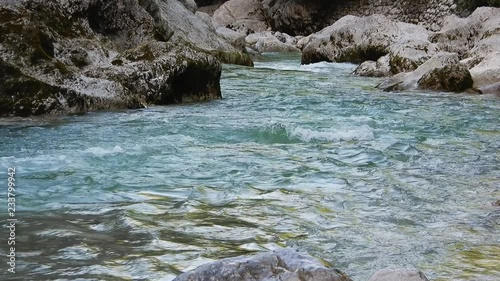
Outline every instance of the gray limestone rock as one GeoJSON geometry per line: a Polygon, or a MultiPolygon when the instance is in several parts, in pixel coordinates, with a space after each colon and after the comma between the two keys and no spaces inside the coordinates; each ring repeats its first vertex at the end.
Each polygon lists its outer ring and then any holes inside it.
{"type": "Polygon", "coordinates": [[[215,28],[224,27],[230,28],[240,33],[249,34],[255,32],[259,32],[266,31],[269,27],[267,24],[262,3],[258,0],[230,0],[218,8],[214,13],[212,21],[215,28]]]}
{"type": "Polygon", "coordinates": [[[79,112],[101,109],[142,107],[151,104],[165,104],[221,98],[219,82],[221,70],[220,58],[229,61],[251,64],[250,58],[211,31],[205,23],[188,10],[178,0],[122,0],[113,4],[100,0],[91,1],[31,0],[16,2],[1,0],[0,8],[0,116],[22,116],[79,112]]]}
{"type": "Polygon", "coordinates": [[[283,249],[248,257],[242,257],[230,258],[200,266],[195,270],[181,274],[173,281],[274,281],[351,281],[348,277],[337,270],[327,268],[311,257],[297,252],[291,249],[283,249]]]}
{"type": "Polygon", "coordinates": [[[420,270],[414,269],[384,269],[376,272],[368,281],[429,281],[425,275],[420,270]]]}

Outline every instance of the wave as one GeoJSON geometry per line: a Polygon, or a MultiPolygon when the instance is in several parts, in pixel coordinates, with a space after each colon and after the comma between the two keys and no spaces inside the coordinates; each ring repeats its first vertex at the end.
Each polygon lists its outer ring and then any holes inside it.
{"type": "Polygon", "coordinates": [[[289,71],[299,71],[303,72],[324,73],[329,73],[335,70],[343,70],[347,72],[351,72],[355,69],[356,65],[348,63],[335,63],[321,62],[312,64],[304,65],[297,64],[294,62],[293,64],[286,61],[284,62],[275,62],[271,63],[267,62],[256,62],[254,67],[261,69],[267,69],[289,71]]]}
{"type": "Polygon", "coordinates": [[[117,145],[112,148],[113,149],[98,147],[94,147],[88,148],[85,152],[93,154],[95,156],[103,156],[115,154],[119,154],[124,152],[124,149],[118,145],[117,145]]]}
{"type": "Polygon", "coordinates": [[[292,126],[279,123],[274,123],[266,126],[258,131],[257,138],[259,142],[270,143],[297,143],[304,142],[308,143],[317,142],[332,142],[358,140],[371,140],[375,138],[373,131],[369,126],[365,125],[359,127],[345,128],[330,128],[322,130],[292,126]]]}

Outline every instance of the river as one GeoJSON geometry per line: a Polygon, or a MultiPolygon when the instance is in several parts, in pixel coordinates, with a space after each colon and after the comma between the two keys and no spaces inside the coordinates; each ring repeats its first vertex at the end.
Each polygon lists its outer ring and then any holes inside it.
{"type": "MultiPolygon", "coordinates": [[[[351,76],[354,65],[327,63],[300,66],[300,55],[268,54],[257,61],[255,68],[224,65],[221,83],[223,99],[204,103],[54,117],[22,119],[4,118],[0,120],[0,178],[6,190],[7,168],[16,166],[17,202],[17,273],[0,272],[0,280],[171,280],[180,272],[213,260],[282,247],[294,247],[317,257],[351,276],[354,281],[364,281],[376,270],[392,265],[421,268],[432,280],[500,280],[500,232],[498,208],[491,204],[500,198],[500,103],[498,97],[474,95],[419,92],[387,93],[373,89],[379,79],[351,76]]],[[[7,239],[1,239],[0,256],[7,255],[7,239]]],[[[5,222],[7,209],[2,207],[1,219],[5,222]]],[[[7,205],[3,190],[0,204],[7,205]]]]}

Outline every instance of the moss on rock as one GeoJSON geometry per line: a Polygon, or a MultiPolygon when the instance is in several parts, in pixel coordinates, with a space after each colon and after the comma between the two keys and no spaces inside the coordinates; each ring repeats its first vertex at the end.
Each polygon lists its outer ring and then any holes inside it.
{"type": "Polygon", "coordinates": [[[473,80],[469,71],[464,65],[460,64],[450,64],[452,65],[447,65],[441,68],[437,68],[430,71],[424,75],[422,77],[418,82],[419,88],[440,91],[458,92],[462,92],[473,87],[473,80]]]}

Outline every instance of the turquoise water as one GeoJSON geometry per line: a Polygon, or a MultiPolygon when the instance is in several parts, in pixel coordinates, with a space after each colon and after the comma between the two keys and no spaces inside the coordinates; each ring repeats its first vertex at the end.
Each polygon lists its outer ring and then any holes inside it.
{"type": "MultiPolygon", "coordinates": [[[[500,103],[497,97],[438,93],[385,93],[372,89],[379,80],[351,76],[354,65],[322,63],[300,67],[298,55],[266,55],[252,68],[224,66],[222,82],[223,101],[112,112],[99,112],[73,116],[0,120],[0,178],[6,190],[7,167],[17,167],[18,265],[15,277],[2,270],[0,280],[170,280],[179,273],[209,261],[286,246],[298,248],[349,274],[356,281],[367,280],[373,271],[390,265],[419,267],[433,280],[498,280],[500,276],[500,233],[498,209],[490,204],[500,198],[500,103]]],[[[0,243],[0,256],[6,256],[6,240],[0,243]]],[[[0,216],[5,221],[6,210],[0,216]]],[[[7,206],[3,197],[0,204],[7,206]]]]}

